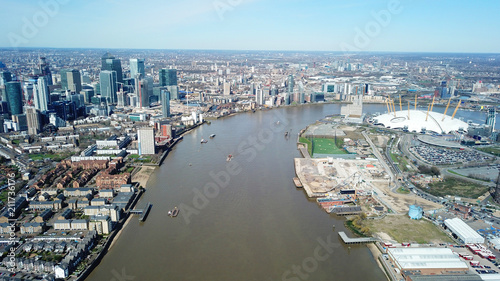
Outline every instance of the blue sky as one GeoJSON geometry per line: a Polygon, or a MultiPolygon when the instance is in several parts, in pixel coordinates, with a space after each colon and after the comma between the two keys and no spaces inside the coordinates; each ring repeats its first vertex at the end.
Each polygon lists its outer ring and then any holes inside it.
{"type": "Polygon", "coordinates": [[[3,31],[0,40],[0,47],[121,48],[175,49],[282,50],[435,52],[477,52],[500,53],[500,1],[424,0],[349,0],[190,0],[151,0],[147,1],[127,0],[0,0],[0,22],[3,31]]]}

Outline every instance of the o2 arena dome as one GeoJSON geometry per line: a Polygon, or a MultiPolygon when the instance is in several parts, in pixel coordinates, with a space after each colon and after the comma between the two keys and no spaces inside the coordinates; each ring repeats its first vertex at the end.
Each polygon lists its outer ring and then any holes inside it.
{"type": "Polygon", "coordinates": [[[430,131],[441,134],[446,134],[451,132],[460,130],[467,131],[468,125],[467,123],[458,119],[443,114],[435,112],[412,110],[404,110],[400,111],[393,111],[389,113],[373,117],[373,125],[381,124],[387,128],[409,130],[407,131],[423,132],[430,131]]]}

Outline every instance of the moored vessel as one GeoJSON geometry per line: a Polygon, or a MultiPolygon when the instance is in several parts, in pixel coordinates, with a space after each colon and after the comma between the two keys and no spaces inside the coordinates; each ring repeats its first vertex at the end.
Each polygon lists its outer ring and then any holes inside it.
{"type": "Polygon", "coordinates": [[[176,206],[175,208],[169,211],[168,210],[168,215],[171,217],[176,217],[178,215],[179,211],[179,210],[176,206]]]}

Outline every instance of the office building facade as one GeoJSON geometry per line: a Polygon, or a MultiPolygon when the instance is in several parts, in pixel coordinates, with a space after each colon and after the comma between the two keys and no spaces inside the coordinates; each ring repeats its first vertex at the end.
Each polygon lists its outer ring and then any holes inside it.
{"type": "Polygon", "coordinates": [[[160,86],[177,86],[177,70],[175,69],[161,69],[160,71],[159,78],[160,86]]]}
{"type": "Polygon", "coordinates": [[[121,60],[116,58],[109,53],[106,53],[101,59],[102,64],[101,67],[101,71],[114,71],[116,72],[117,82],[122,83],[123,83],[123,77],[121,64],[121,60]]]}
{"type": "Polygon", "coordinates": [[[160,96],[162,107],[162,113],[164,118],[170,117],[171,116],[170,111],[170,93],[166,87],[162,87],[160,90],[160,96]]]}
{"type": "Polygon", "coordinates": [[[35,108],[42,112],[44,112],[48,110],[49,98],[49,93],[48,80],[47,76],[43,76],[38,78],[37,82],[38,83],[34,85],[33,92],[33,99],[35,108]]]}
{"type": "Polygon", "coordinates": [[[138,129],[138,147],[139,155],[148,155],[155,154],[154,128],[150,127],[146,127],[138,129]]]}
{"type": "Polygon", "coordinates": [[[100,76],[100,92],[101,96],[106,98],[107,102],[111,104],[115,104],[117,101],[117,72],[115,71],[103,70],[105,71],[101,71],[100,76]]]}
{"type": "Polygon", "coordinates": [[[10,113],[13,115],[22,114],[23,112],[22,96],[22,92],[21,83],[17,81],[6,82],[5,88],[7,101],[10,113]]]}
{"type": "Polygon", "coordinates": [[[132,78],[136,78],[138,74],[139,76],[140,74],[139,78],[141,78],[145,77],[145,68],[144,59],[131,59],[129,60],[130,66],[130,77],[132,78]]]}
{"type": "Polygon", "coordinates": [[[28,134],[31,135],[35,135],[39,133],[40,133],[41,129],[40,115],[38,110],[34,107],[27,107],[26,110],[26,115],[28,130],[28,134]]]}

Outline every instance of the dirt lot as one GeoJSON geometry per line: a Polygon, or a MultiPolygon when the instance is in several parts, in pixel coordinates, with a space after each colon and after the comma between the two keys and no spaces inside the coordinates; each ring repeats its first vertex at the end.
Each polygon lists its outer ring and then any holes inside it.
{"type": "Polygon", "coordinates": [[[393,210],[398,213],[407,213],[410,205],[414,205],[415,203],[420,206],[425,210],[430,210],[442,208],[442,205],[424,199],[412,193],[408,194],[404,194],[394,193],[389,190],[387,182],[372,182],[383,194],[378,194],[381,199],[392,207],[393,210]]]}
{"type": "Polygon", "coordinates": [[[339,129],[343,130],[345,134],[345,137],[349,138],[353,140],[363,139],[364,141],[364,138],[360,132],[358,131],[357,131],[356,127],[348,126],[339,126],[339,129]]]}

